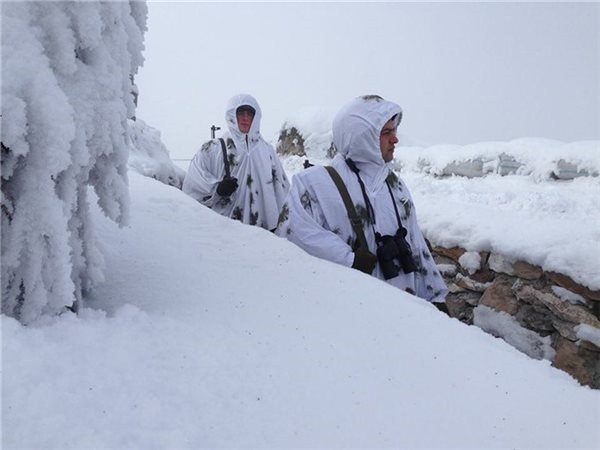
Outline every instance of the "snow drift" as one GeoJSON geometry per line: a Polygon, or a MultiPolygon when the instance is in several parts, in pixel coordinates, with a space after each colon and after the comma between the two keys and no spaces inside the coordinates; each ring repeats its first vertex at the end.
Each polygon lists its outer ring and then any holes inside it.
{"type": "Polygon", "coordinates": [[[68,313],[27,328],[2,315],[4,376],[3,416],[3,448],[172,448],[231,447],[278,448],[290,447],[499,448],[594,448],[600,444],[598,431],[600,392],[579,386],[574,380],[545,361],[532,360],[500,340],[445,316],[428,303],[354,270],[312,257],[292,244],[256,227],[246,226],[213,213],[174,188],[130,172],[131,225],[121,230],[94,207],[93,211],[107,264],[106,281],[98,287],[79,317],[68,313]]]}

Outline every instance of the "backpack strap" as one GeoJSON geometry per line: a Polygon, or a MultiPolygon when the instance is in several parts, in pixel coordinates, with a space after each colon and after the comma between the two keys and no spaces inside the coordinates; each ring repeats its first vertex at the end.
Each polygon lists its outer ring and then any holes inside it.
{"type": "Polygon", "coordinates": [[[226,147],[224,140],[225,139],[219,138],[220,143],[221,145],[225,170],[225,179],[227,179],[231,178],[230,170],[230,166],[227,154],[226,147]]]}
{"type": "Polygon", "coordinates": [[[337,171],[331,166],[324,166],[332,179],[338,190],[346,208],[349,219],[357,239],[358,246],[355,250],[360,249],[368,251],[368,246],[364,232],[361,219],[359,218],[349,193],[342,179],[337,171]]]}

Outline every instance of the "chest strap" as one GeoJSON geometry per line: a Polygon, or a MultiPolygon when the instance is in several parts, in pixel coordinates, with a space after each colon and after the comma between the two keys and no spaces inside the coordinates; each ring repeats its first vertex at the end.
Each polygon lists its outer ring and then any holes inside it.
{"type": "Polygon", "coordinates": [[[368,246],[364,232],[362,222],[357,213],[349,193],[342,179],[337,171],[331,166],[325,166],[325,168],[331,177],[339,192],[347,211],[348,216],[356,237],[357,248],[353,249],[355,251],[359,249],[368,251],[368,246]]]}

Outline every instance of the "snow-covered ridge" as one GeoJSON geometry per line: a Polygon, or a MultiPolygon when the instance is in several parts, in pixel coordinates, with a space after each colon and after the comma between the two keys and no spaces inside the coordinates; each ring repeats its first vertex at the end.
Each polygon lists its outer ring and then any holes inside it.
{"type": "MultiPolygon", "coordinates": [[[[428,146],[413,145],[412,139],[408,136],[400,134],[393,164],[397,170],[421,173],[436,176],[451,176],[480,177],[492,174],[507,175],[512,174],[530,177],[538,181],[552,179],[571,179],[584,176],[598,177],[600,173],[600,141],[581,141],[566,143],[554,140],[538,138],[521,138],[506,142],[482,142],[465,145],[443,144],[428,146]]],[[[310,160],[325,161],[333,152],[331,124],[333,115],[333,111],[324,107],[298,111],[296,115],[286,119],[275,141],[278,151],[284,155],[304,156],[310,160]]]]}
{"type": "Polygon", "coordinates": [[[395,167],[405,171],[420,172],[436,176],[449,176],[456,175],[470,177],[480,177],[489,174],[507,175],[512,174],[529,176],[537,180],[556,179],[571,179],[582,176],[590,176],[597,177],[600,173],[600,141],[583,141],[568,143],[545,139],[533,138],[522,138],[507,142],[483,142],[463,146],[455,145],[438,145],[427,147],[403,147],[400,143],[395,156],[395,167]]]}

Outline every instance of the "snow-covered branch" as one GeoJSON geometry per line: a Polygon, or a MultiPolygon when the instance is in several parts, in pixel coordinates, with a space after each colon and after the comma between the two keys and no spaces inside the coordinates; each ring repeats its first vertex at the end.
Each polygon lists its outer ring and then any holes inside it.
{"type": "Polygon", "coordinates": [[[100,205],[105,214],[120,225],[128,223],[129,197],[127,183],[128,119],[134,115],[131,77],[143,62],[142,52],[147,12],[145,2],[10,2],[2,5],[2,312],[15,317],[27,324],[46,314],[55,314],[78,305],[87,291],[102,278],[103,259],[98,250],[89,211],[88,186],[93,186],[100,205]]]}

